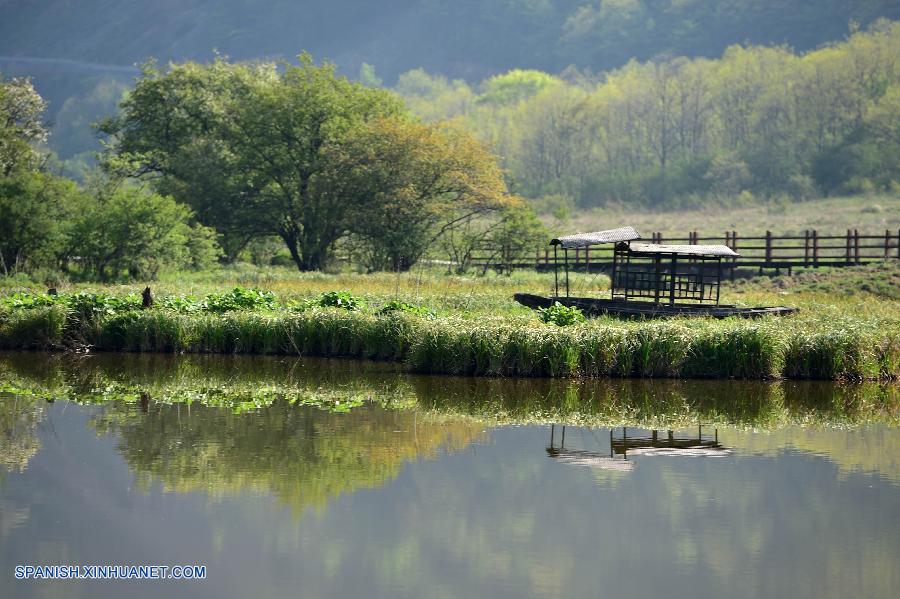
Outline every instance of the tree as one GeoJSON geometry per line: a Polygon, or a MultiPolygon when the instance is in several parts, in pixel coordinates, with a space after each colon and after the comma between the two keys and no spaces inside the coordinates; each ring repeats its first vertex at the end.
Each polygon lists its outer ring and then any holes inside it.
{"type": "Polygon", "coordinates": [[[9,175],[0,177],[0,272],[7,276],[19,271],[58,266],[58,259],[64,251],[71,221],[84,199],[83,194],[73,182],[63,178],[35,171],[19,169],[9,175]]]}
{"type": "Polygon", "coordinates": [[[114,280],[123,277],[134,279],[154,279],[163,268],[201,268],[209,266],[217,257],[214,233],[201,225],[191,225],[192,213],[189,208],[170,197],[152,193],[143,186],[122,183],[117,185],[107,185],[97,190],[73,225],[69,250],[71,256],[77,256],[85,275],[103,280],[114,280]]]}
{"type": "Polygon", "coordinates": [[[367,124],[349,137],[346,144],[332,147],[327,155],[337,177],[343,178],[350,191],[349,196],[356,197],[348,227],[357,237],[366,241],[367,265],[372,270],[407,270],[417,262],[434,240],[460,220],[502,209],[512,201],[505,193],[503,178],[492,155],[469,133],[459,128],[446,125],[425,125],[398,119],[380,119],[367,124]]]}
{"type": "Polygon", "coordinates": [[[283,64],[281,72],[270,64],[230,64],[221,59],[207,66],[190,63],[171,66],[166,74],[148,64],[132,95],[122,105],[122,115],[105,123],[103,130],[114,137],[112,165],[126,164],[134,175],[162,175],[159,186],[195,207],[199,218],[206,224],[251,235],[276,234],[283,240],[299,270],[322,269],[336,240],[344,234],[348,211],[353,199],[344,194],[350,189],[341,183],[339,170],[327,160],[331,148],[368,120],[401,115],[404,111],[401,100],[389,91],[368,88],[335,75],[333,64],[315,65],[311,57],[304,54],[297,65],[283,64]],[[198,163],[211,165],[209,170],[196,169],[198,163]]]}
{"type": "Polygon", "coordinates": [[[42,118],[47,105],[37,93],[28,79],[5,80],[0,76],[0,271],[5,275],[45,266],[55,266],[66,237],[67,220],[79,195],[78,187],[70,181],[39,171],[41,154],[38,145],[47,139],[47,131],[42,118]]]}
{"type": "Polygon", "coordinates": [[[546,228],[531,208],[523,202],[517,205],[511,206],[498,213],[496,226],[490,228],[489,233],[486,237],[488,244],[493,250],[493,255],[486,259],[483,274],[490,264],[502,264],[506,274],[510,275],[516,262],[524,260],[534,249],[547,241],[548,237],[546,228]]]}
{"type": "Polygon", "coordinates": [[[541,71],[515,69],[503,74],[492,77],[483,83],[484,92],[477,99],[477,103],[499,106],[511,105],[527,99],[547,89],[563,82],[559,79],[541,71]]]}
{"type": "Polygon", "coordinates": [[[14,78],[6,81],[0,74],[0,176],[10,176],[16,168],[35,168],[38,156],[36,145],[46,141],[48,133],[43,121],[43,115],[47,105],[35,90],[30,80],[26,78],[14,78]]]}

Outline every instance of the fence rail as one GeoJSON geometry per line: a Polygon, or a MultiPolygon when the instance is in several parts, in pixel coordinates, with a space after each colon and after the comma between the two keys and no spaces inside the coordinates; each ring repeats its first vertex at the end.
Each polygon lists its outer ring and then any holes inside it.
{"type": "MultiPolygon", "coordinates": [[[[659,232],[652,233],[651,242],[661,244],[723,244],[738,252],[740,256],[722,261],[723,268],[746,268],[772,269],[778,271],[785,269],[789,272],[796,267],[841,267],[900,258],[900,230],[885,230],[883,234],[861,234],[858,229],[847,229],[846,234],[824,235],[813,229],[805,231],[803,235],[774,235],[768,230],[765,235],[743,236],[736,231],[727,231],[721,236],[702,236],[696,231],[689,232],[687,237],[665,237],[659,232]]],[[[514,268],[552,269],[555,265],[562,266],[567,257],[569,267],[576,270],[600,271],[612,267],[613,245],[607,244],[555,253],[548,246],[506,261],[497,257],[510,254],[492,246],[484,246],[473,254],[471,264],[476,267],[503,270],[514,268]]]]}

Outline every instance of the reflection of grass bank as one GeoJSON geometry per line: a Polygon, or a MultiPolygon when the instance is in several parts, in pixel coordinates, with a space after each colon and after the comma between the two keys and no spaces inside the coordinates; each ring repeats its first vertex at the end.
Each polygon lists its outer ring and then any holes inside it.
{"type": "Polygon", "coordinates": [[[894,383],[841,385],[810,381],[687,381],[632,379],[570,380],[415,376],[406,374],[390,366],[371,362],[353,363],[341,360],[295,359],[230,356],[168,356],[156,354],[97,355],[76,357],[58,354],[6,354],[0,354],[0,390],[28,396],[98,403],[132,403],[146,410],[150,405],[192,403],[227,409],[228,413],[251,412],[279,403],[316,407],[329,412],[345,412],[374,403],[387,409],[416,410],[431,421],[472,420],[483,423],[534,423],[552,422],[601,426],[689,427],[699,422],[768,429],[792,425],[853,425],[871,422],[900,423],[900,386],[894,383]]]}
{"type": "Polygon", "coordinates": [[[541,323],[532,315],[483,316],[477,319],[448,316],[436,320],[400,312],[381,314],[312,307],[301,312],[282,310],[185,313],[166,308],[78,310],[58,304],[4,311],[0,320],[0,347],[17,349],[85,346],[108,351],[276,354],[367,358],[404,362],[418,372],[485,376],[590,377],[661,377],[865,379],[896,378],[900,373],[900,324],[888,313],[869,317],[841,316],[840,311],[823,306],[819,312],[796,318],[754,321],[689,319],[664,322],[627,322],[600,318],[581,325],[561,328],[541,323]]]}

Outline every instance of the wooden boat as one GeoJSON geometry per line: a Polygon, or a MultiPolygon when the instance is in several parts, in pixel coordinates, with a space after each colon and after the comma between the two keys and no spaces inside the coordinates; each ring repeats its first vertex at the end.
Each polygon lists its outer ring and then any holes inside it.
{"type": "Polygon", "coordinates": [[[600,316],[604,315],[640,318],[668,318],[680,316],[707,316],[720,319],[734,316],[748,318],[753,318],[768,315],[784,315],[795,313],[798,309],[787,307],[740,307],[724,304],[713,305],[709,304],[678,304],[672,305],[643,301],[557,296],[541,296],[524,293],[516,293],[513,298],[519,303],[533,309],[550,307],[556,302],[569,307],[577,307],[587,316],[600,316]]]}
{"type": "Polygon", "coordinates": [[[750,318],[771,315],[786,315],[796,312],[797,308],[781,307],[741,307],[719,303],[723,261],[739,256],[731,247],[723,245],[673,245],[634,243],[641,237],[633,227],[622,227],[617,229],[571,235],[553,239],[554,257],[559,247],[564,250],[564,295],[560,293],[560,274],[554,269],[554,295],[544,296],[522,293],[513,295],[516,301],[531,308],[547,308],[557,302],[565,306],[579,308],[587,316],[606,315],[643,318],[662,318],[680,316],[707,316],[716,318],[739,317],[750,318]],[[610,299],[576,297],[570,296],[568,261],[568,250],[582,248],[605,243],[614,244],[611,278],[611,295],[610,299]]]}

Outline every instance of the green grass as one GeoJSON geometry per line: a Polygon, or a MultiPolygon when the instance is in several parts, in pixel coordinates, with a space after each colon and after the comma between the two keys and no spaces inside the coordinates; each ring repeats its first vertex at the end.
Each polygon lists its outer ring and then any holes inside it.
{"type": "MultiPolygon", "coordinates": [[[[879,281],[895,281],[899,265],[889,264],[801,273],[793,277],[761,278],[724,285],[723,301],[745,305],[793,305],[802,308],[796,316],[756,320],[692,318],[663,321],[624,321],[611,318],[547,320],[511,300],[515,291],[546,293],[553,275],[522,271],[510,276],[458,277],[427,269],[401,274],[298,274],[287,270],[251,271],[240,267],[219,272],[216,286],[211,275],[181,276],[152,284],[157,303],[149,310],[140,310],[139,285],[63,288],[60,297],[43,296],[33,288],[13,287],[0,292],[0,349],[89,349],[111,351],[339,356],[400,362],[416,372],[501,377],[649,377],[838,379],[845,380],[900,378],[900,305],[879,281]],[[239,271],[268,276],[261,289],[234,289],[239,271]],[[850,294],[838,292],[849,280],[873,283],[850,294]]],[[[609,279],[575,274],[573,284],[601,294],[609,279]]]]}

